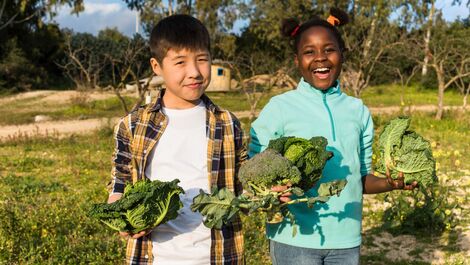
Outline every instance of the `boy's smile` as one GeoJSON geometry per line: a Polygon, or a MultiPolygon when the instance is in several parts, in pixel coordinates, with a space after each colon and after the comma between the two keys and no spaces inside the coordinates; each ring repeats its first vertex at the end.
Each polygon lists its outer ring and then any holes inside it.
{"type": "Polygon", "coordinates": [[[161,65],[156,59],[152,58],[150,62],[155,73],[163,77],[165,82],[166,88],[163,99],[164,107],[176,109],[184,109],[196,106],[209,83],[211,78],[211,59],[208,51],[193,51],[186,49],[175,50],[170,48],[163,59],[161,65]]]}
{"type": "Polygon", "coordinates": [[[321,90],[326,90],[334,84],[338,77],[341,71],[342,62],[341,61],[341,52],[337,41],[332,33],[326,28],[319,26],[315,26],[303,32],[298,45],[298,52],[295,58],[295,62],[306,82],[307,82],[314,87],[321,90]]]}

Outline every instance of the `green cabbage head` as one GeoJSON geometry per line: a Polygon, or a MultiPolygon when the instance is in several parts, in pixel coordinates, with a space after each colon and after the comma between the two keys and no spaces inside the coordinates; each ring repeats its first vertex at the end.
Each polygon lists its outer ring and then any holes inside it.
{"type": "Polygon", "coordinates": [[[135,233],[155,227],[177,217],[178,211],[182,206],[179,195],[185,192],[178,184],[179,182],[178,178],[172,181],[166,182],[156,180],[152,181],[145,179],[126,186],[124,193],[121,199],[111,204],[103,203],[93,204],[88,215],[99,220],[114,230],[135,233]]]}
{"type": "Polygon", "coordinates": [[[379,137],[379,150],[378,159],[375,170],[383,174],[386,174],[386,167],[389,168],[392,178],[398,178],[398,172],[404,172],[405,183],[409,184],[414,181],[418,182],[420,186],[425,187],[429,186],[437,181],[436,172],[436,163],[433,157],[431,147],[429,141],[425,139],[420,135],[413,131],[409,130],[410,120],[408,117],[400,117],[391,120],[384,128],[379,137]]]}

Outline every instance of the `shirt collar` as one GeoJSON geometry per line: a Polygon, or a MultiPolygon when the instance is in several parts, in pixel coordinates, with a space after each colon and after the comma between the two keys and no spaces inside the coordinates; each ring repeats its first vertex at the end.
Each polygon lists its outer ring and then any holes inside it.
{"type": "MultiPolygon", "coordinates": [[[[163,96],[165,92],[165,89],[161,89],[159,93],[157,95],[156,100],[151,104],[154,104],[150,106],[149,112],[155,112],[161,110],[161,109],[163,105],[163,96]]],[[[212,102],[206,94],[201,95],[201,100],[203,101],[206,108],[207,109],[213,113],[221,111],[219,107],[212,102]]]]}
{"type": "Polygon", "coordinates": [[[341,94],[340,83],[338,79],[332,86],[325,91],[320,90],[312,86],[307,82],[305,81],[303,77],[302,77],[297,87],[297,90],[310,95],[321,96],[325,94],[329,97],[333,97],[340,96],[341,94]]]}

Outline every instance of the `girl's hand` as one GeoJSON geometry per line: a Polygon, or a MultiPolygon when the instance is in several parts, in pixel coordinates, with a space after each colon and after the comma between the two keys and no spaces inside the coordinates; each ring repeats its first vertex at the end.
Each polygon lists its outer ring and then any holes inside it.
{"type": "Polygon", "coordinates": [[[286,202],[291,201],[290,197],[292,194],[293,193],[289,192],[282,193],[286,190],[290,188],[290,185],[286,185],[282,186],[278,185],[280,186],[275,186],[271,188],[271,190],[277,192],[281,192],[282,194],[279,196],[279,200],[282,202],[286,202]]]}
{"type": "Polygon", "coordinates": [[[404,173],[402,172],[398,172],[398,177],[399,178],[395,179],[392,178],[388,167],[386,169],[386,173],[387,181],[390,186],[392,189],[393,190],[399,189],[406,190],[412,190],[418,187],[418,183],[417,181],[413,181],[411,184],[407,185],[405,184],[404,177],[404,173]]]}

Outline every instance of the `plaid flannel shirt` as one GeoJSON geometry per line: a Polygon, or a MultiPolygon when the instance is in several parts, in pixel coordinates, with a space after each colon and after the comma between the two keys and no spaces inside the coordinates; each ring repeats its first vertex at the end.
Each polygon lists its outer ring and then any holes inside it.
{"type": "MultiPolygon", "coordinates": [[[[158,142],[168,123],[167,117],[161,112],[163,89],[154,103],[143,106],[122,118],[116,127],[115,134],[115,151],[113,157],[112,180],[109,185],[110,194],[123,193],[126,183],[134,182],[145,177],[145,169],[147,165],[147,158],[151,151],[158,142]]],[[[247,159],[247,155],[243,132],[237,118],[231,113],[217,106],[204,94],[201,98],[205,104],[207,110],[206,127],[208,142],[207,167],[208,171],[208,179],[210,187],[227,188],[233,191],[238,195],[242,193],[242,187],[237,175],[240,165],[247,159]]],[[[211,264],[244,264],[243,245],[243,237],[240,218],[239,217],[230,225],[226,225],[221,230],[211,229],[211,247],[210,256],[211,264]]],[[[153,264],[151,234],[137,239],[129,239],[127,244],[126,259],[127,264],[153,264]]]]}

